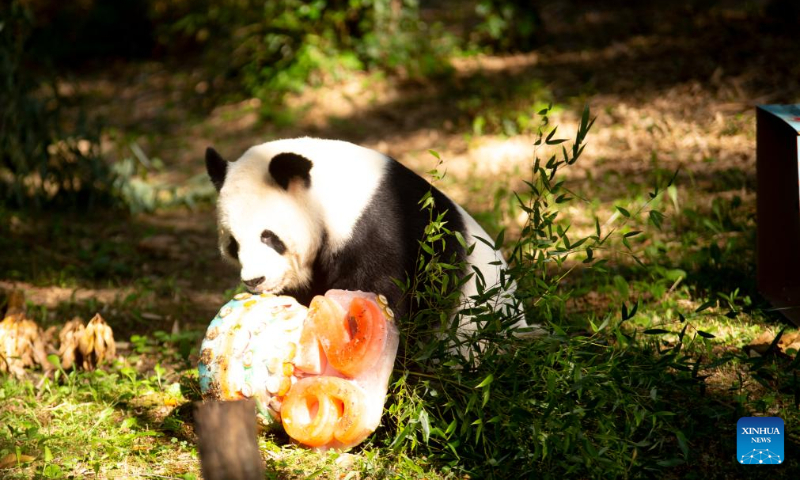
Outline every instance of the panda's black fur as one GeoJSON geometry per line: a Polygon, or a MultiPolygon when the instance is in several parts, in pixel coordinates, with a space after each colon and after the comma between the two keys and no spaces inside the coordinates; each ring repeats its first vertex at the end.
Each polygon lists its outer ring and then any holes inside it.
{"type": "MultiPolygon", "coordinates": [[[[355,226],[353,240],[344,247],[334,252],[323,239],[323,245],[314,263],[312,284],[307,289],[291,290],[285,293],[295,296],[301,303],[309,302],[314,295],[321,295],[330,288],[382,292],[401,315],[407,313],[407,304],[401,300],[402,292],[392,279],[405,280],[407,275],[415,272],[417,259],[421,252],[418,242],[424,238],[424,231],[430,220],[428,211],[421,209],[419,202],[427,192],[431,190],[434,201],[434,215],[443,211],[447,229],[466,235],[464,222],[452,201],[415,173],[392,158],[387,164],[385,175],[377,189],[371,203],[367,205],[355,226]]],[[[442,257],[445,262],[455,258],[455,264],[463,264],[466,257],[464,249],[455,239],[447,239],[442,257]]]]}

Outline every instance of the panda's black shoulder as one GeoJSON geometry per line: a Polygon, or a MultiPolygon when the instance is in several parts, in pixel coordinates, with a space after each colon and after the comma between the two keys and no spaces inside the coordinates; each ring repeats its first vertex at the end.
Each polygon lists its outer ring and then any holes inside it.
{"type": "Polygon", "coordinates": [[[429,222],[430,218],[429,212],[423,208],[421,202],[425,195],[430,191],[434,198],[436,212],[447,211],[448,228],[464,232],[464,222],[455,204],[446,196],[426,180],[401,163],[388,157],[384,175],[370,203],[365,210],[365,216],[374,215],[376,219],[385,219],[390,218],[399,222],[404,226],[413,226],[409,232],[414,238],[414,244],[418,240],[420,235],[429,222]]]}
{"type": "MultiPolygon", "coordinates": [[[[465,234],[465,222],[454,203],[426,180],[395,160],[388,158],[381,178],[374,193],[360,215],[347,242],[335,249],[326,246],[322,249],[314,266],[314,290],[333,288],[369,291],[386,294],[391,304],[399,306],[401,315],[405,310],[401,302],[402,292],[392,279],[406,280],[406,276],[414,273],[420,252],[419,243],[423,238],[425,227],[430,223],[430,212],[422,207],[421,200],[430,191],[434,197],[435,213],[444,212],[447,229],[465,234]]],[[[466,254],[455,239],[447,242],[444,254],[447,262],[454,255],[462,262],[466,254]]]]}

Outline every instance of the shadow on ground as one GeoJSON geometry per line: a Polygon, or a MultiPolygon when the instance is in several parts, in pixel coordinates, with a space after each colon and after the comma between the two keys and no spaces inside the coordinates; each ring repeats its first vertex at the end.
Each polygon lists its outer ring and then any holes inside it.
{"type": "Polygon", "coordinates": [[[176,319],[182,328],[188,325],[204,328],[225,299],[225,292],[238,287],[238,271],[223,263],[218,252],[214,214],[209,207],[193,211],[181,210],[151,215],[132,216],[122,212],[95,210],[91,213],[60,213],[48,214],[5,213],[0,226],[0,250],[15,254],[2,256],[0,290],[22,289],[26,290],[28,300],[40,310],[44,325],[64,323],[75,315],[90,317],[99,310],[121,338],[127,339],[129,333],[146,333],[155,330],[170,331],[176,319]]]}

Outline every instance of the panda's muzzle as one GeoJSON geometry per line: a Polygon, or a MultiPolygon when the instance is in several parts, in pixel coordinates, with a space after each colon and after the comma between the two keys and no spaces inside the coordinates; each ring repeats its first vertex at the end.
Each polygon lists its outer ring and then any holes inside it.
{"type": "Polygon", "coordinates": [[[243,282],[248,288],[253,289],[257,287],[259,285],[264,282],[265,278],[266,277],[263,276],[259,277],[247,280],[243,280],[243,282]]]}

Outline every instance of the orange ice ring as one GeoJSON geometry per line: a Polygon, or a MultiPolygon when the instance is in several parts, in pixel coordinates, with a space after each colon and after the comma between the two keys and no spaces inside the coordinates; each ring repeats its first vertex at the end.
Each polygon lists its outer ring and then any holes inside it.
{"type": "MultiPolygon", "coordinates": [[[[313,324],[315,334],[326,355],[327,360],[334,369],[347,377],[354,378],[371,368],[375,365],[384,349],[387,337],[387,321],[375,302],[359,297],[353,298],[346,313],[334,299],[317,295],[312,301],[310,306],[309,319],[313,324]]],[[[310,339],[300,338],[301,345],[306,342],[310,339]]]]}
{"type": "Polygon", "coordinates": [[[318,447],[329,444],[335,439],[343,444],[357,444],[372,432],[366,428],[364,410],[365,394],[359,387],[344,379],[326,376],[304,378],[295,384],[285,398],[282,407],[282,420],[284,429],[290,437],[303,444],[313,447],[318,447]]]}

